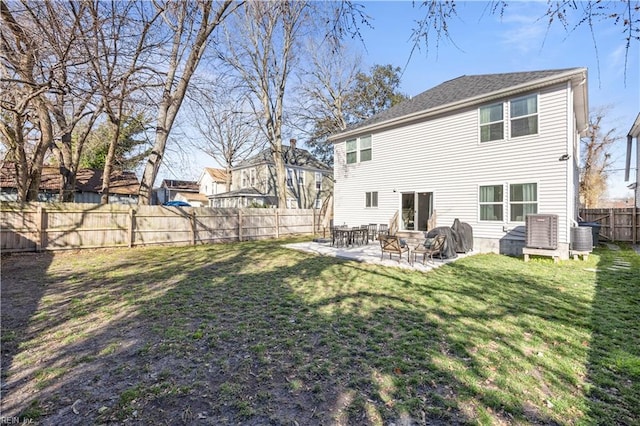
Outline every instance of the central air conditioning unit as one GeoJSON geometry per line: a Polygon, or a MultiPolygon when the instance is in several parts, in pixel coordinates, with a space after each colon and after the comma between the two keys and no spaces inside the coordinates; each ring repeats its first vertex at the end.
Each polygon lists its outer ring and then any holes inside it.
{"type": "Polygon", "coordinates": [[[558,246],[558,215],[548,214],[528,214],[526,217],[526,236],[525,245],[527,248],[555,250],[558,246]]]}

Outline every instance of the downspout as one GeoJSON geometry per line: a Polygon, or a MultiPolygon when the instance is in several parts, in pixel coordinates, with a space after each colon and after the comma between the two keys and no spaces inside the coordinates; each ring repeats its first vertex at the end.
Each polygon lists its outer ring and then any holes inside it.
{"type": "Polygon", "coordinates": [[[574,131],[576,127],[573,98],[573,93],[571,79],[567,83],[567,98],[566,141],[566,154],[574,153],[565,163],[565,182],[566,186],[565,205],[565,209],[567,216],[567,221],[565,225],[565,236],[570,248],[571,244],[570,237],[571,233],[570,228],[573,223],[577,224],[575,220],[577,216],[575,198],[576,194],[574,170],[570,173],[570,168],[572,163],[578,161],[573,150],[576,137],[574,131]]]}

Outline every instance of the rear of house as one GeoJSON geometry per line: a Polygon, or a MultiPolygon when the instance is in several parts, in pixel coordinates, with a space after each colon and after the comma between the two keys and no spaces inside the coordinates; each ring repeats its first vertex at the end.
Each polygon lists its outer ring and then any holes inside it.
{"type": "Polygon", "coordinates": [[[459,77],[435,87],[334,136],[334,215],[336,224],[388,223],[405,231],[425,231],[437,226],[450,226],[456,218],[473,226],[474,250],[519,254],[524,244],[524,227],[526,213],[558,214],[558,241],[564,257],[568,256],[570,229],[577,217],[579,144],[580,136],[586,129],[588,120],[586,68],[569,69],[459,77]]]}

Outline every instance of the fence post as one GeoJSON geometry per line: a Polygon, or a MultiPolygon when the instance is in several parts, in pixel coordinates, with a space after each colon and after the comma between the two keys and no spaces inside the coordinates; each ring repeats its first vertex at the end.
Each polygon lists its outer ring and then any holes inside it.
{"type": "Polygon", "coordinates": [[[614,210],[613,208],[608,209],[610,213],[609,218],[610,216],[611,241],[614,242],[616,241],[616,224],[614,210]]]}
{"type": "Polygon", "coordinates": [[[279,210],[277,209],[275,209],[275,237],[276,239],[279,238],[279,226],[280,228],[279,219],[279,210]]]}
{"type": "Polygon", "coordinates": [[[312,235],[315,236],[316,234],[316,211],[315,209],[311,209],[312,221],[312,235]]]}
{"type": "Polygon", "coordinates": [[[191,234],[191,245],[196,245],[196,228],[197,224],[196,219],[196,215],[195,211],[191,213],[190,212],[189,218],[190,216],[191,234]]]}
{"type": "Polygon", "coordinates": [[[242,218],[242,211],[240,208],[238,211],[238,241],[242,241],[242,225],[243,227],[242,218]]]}
{"type": "Polygon", "coordinates": [[[43,250],[45,243],[45,232],[46,222],[45,220],[46,210],[39,204],[37,208],[38,222],[38,227],[37,231],[38,237],[36,245],[36,251],[38,252],[43,250]]]}
{"type": "Polygon", "coordinates": [[[134,244],[134,240],[135,218],[135,210],[131,207],[130,206],[129,213],[128,234],[128,248],[132,248],[134,244]]]}

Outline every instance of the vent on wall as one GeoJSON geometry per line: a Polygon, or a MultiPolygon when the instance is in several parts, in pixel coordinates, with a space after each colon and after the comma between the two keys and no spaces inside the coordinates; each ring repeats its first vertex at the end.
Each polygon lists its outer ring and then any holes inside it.
{"type": "Polygon", "coordinates": [[[546,249],[555,250],[558,246],[558,215],[546,214],[530,214],[526,216],[526,236],[525,245],[529,248],[546,249]]]}

